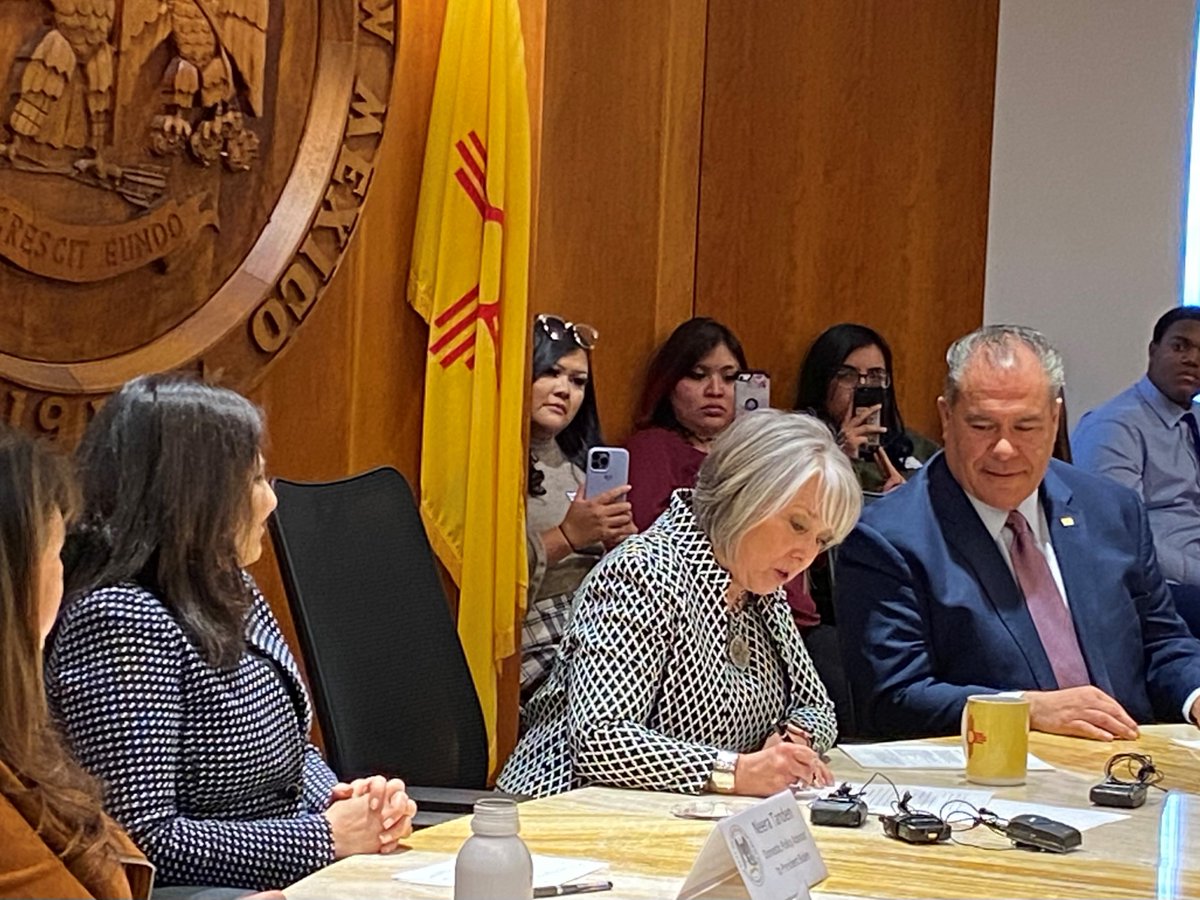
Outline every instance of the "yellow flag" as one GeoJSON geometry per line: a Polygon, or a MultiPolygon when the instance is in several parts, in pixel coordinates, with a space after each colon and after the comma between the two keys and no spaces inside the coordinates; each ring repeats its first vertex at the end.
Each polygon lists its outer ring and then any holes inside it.
{"type": "Polygon", "coordinates": [[[524,479],[527,467],[524,432],[531,163],[529,112],[518,0],[448,0],[428,134],[408,290],[409,300],[429,325],[422,440],[421,513],[433,547],[460,587],[459,632],[487,723],[492,767],[496,764],[497,683],[500,661],[518,651],[513,618],[524,602],[527,579],[524,521],[524,479]]]}

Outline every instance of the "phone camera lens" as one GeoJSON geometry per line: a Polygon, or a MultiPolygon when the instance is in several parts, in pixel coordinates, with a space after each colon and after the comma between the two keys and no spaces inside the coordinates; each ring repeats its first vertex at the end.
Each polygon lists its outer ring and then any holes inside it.
{"type": "Polygon", "coordinates": [[[605,470],[608,466],[610,458],[608,452],[600,452],[593,455],[592,460],[592,468],[595,470],[605,470]]]}

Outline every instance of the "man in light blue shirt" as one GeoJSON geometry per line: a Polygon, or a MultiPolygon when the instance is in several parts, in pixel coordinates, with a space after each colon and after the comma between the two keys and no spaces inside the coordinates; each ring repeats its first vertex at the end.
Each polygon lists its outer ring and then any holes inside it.
{"type": "Polygon", "coordinates": [[[1197,429],[1200,407],[1193,399],[1200,390],[1200,308],[1180,307],[1160,317],[1153,330],[1147,375],[1110,401],[1084,415],[1071,437],[1075,465],[1106,476],[1138,491],[1147,509],[1159,564],[1165,578],[1185,588],[1174,591],[1179,609],[1195,630],[1200,619],[1200,435],[1197,429]]]}

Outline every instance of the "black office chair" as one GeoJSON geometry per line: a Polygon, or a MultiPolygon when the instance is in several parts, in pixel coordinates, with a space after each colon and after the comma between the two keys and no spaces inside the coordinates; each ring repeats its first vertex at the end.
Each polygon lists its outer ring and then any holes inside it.
{"type": "Polygon", "coordinates": [[[466,813],[479,796],[487,796],[488,744],[482,712],[413,495],[402,475],[393,468],[385,467],[329,483],[273,482],[279,505],[268,523],[292,614],[308,668],[309,680],[331,767],[344,780],[375,773],[404,778],[419,807],[417,824],[422,826],[466,813]]]}
{"type": "Polygon", "coordinates": [[[809,571],[810,591],[820,619],[820,624],[803,635],[804,643],[815,668],[834,705],[838,723],[839,744],[853,741],[855,724],[852,699],[844,670],[837,630],[835,568],[837,551],[836,547],[817,557],[809,571]]]}

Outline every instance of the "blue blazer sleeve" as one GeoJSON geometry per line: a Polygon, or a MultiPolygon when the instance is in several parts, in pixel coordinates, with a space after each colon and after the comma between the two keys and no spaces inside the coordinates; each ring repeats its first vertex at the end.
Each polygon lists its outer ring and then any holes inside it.
{"type": "Polygon", "coordinates": [[[1135,571],[1143,576],[1132,588],[1135,604],[1140,613],[1145,659],[1147,688],[1156,718],[1161,721],[1179,721],[1185,717],[1184,705],[1190,694],[1200,687],[1200,643],[1191,634],[1178,612],[1156,559],[1154,540],[1145,509],[1140,502],[1133,502],[1132,529],[1137,535],[1140,564],[1135,571]]]}
{"type": "Polygon", "coordinates": [[[997,689],[975,684],[958,684],[938,679],[930,654],[931,640],[928,586],[920,569],[871,526],[860,523],[839,550],[837,566],[838,631],[859,730],[866,736],[895,738],[959,733],[961,712],[967,697],[975,693],[993,693],[997,689]]]}
{"type": "MultiPolygon", "coordinates": [[[[333,861],[332,833],[328,820],[317,812],[291,817],[248,819],[190,818],[180,814],[176,801],[176,777],[180,769],[185,705],[201,698],[185,697],[182,688],[186,640],[168,615],[145,616],[119,603],[106,602],[101,591],[74,603],[58,626],[49,663],[48,691],[52,708],[79,761],[107,785],[106,807],[155,865],[162,883],[222,885],[257,889],[280,888],[333,861]]],[[[232,749],[215,748],[214,766],[238,767],[232,749]]]]}

